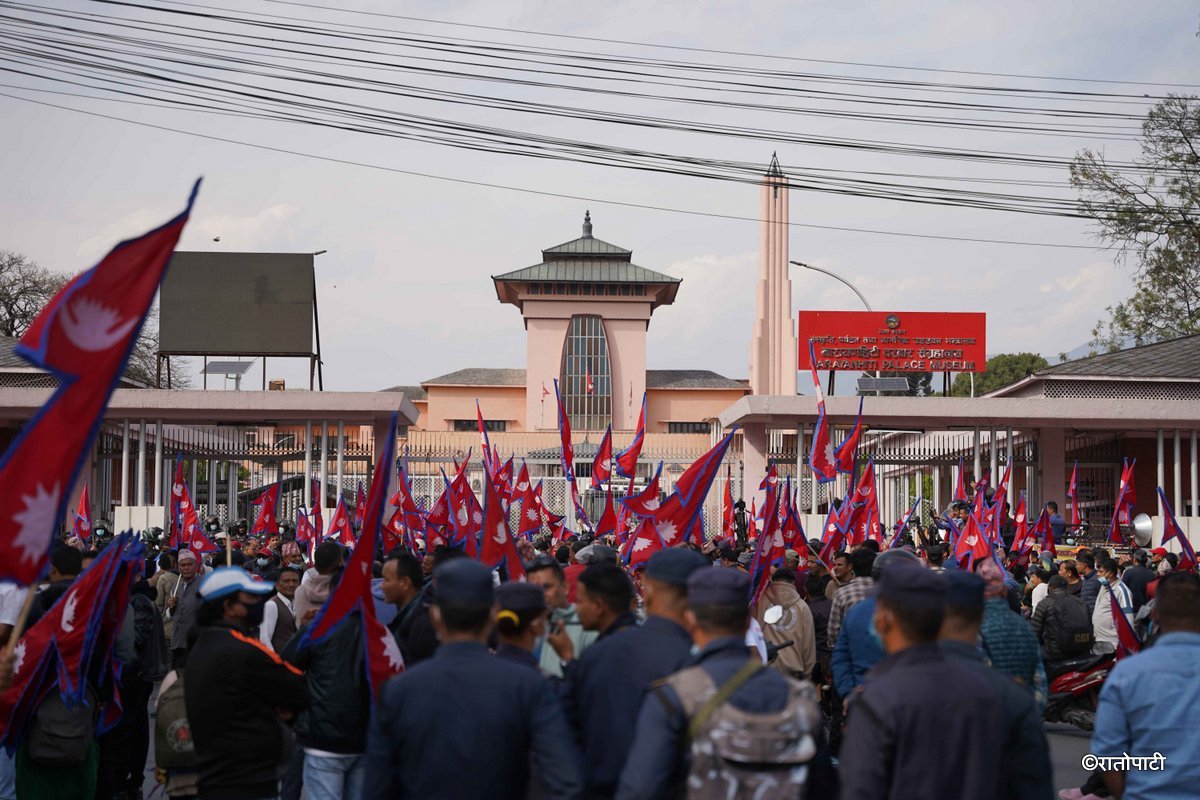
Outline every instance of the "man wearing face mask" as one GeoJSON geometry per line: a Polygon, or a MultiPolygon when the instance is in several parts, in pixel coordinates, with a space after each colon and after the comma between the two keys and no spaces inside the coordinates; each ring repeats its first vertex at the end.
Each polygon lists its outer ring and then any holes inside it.
{"type": "Polygon", "coordinates": [[[999,763],[1004,725],[999,695],[989,681],[967,665],[948,660],[936,644],[943,620],[948,588],[945,577],[911,564],[896,563],[881,574],[875,599],[874,626],[888,656],[876,665],[864,687],[850,705],[844,743],[841,750],[841,763],[854,766],[841,772],[841,799],[854,800],[903,796],[940,800],[997,798],[1002,785],[999,763]],[[929,759],[929,742],[938,742],[938,758],[929,759]]]}
{"type": "Polygon", "coordinates": [[[272,591],[272,584],[256,581],[240,567],[223,567],[202,578],[199,588],[200,607],[195,618],[199,633],[184,672],[186,709],[199,765],[199,796],[241,800],[255,800],[278,796],[281,766],[292,752],[290,731],[282,724],[310,704],[305,676],[248,633],[263,620],[265,596],[272,591]]]}

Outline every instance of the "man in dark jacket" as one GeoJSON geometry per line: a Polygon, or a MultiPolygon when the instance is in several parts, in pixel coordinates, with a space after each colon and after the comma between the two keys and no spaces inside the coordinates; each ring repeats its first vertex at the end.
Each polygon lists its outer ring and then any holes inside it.
{"type": "Polygon", "coordinates": [[[60,545],[51,552],[50,565],[48,573],[49,584],[37,592],[31,606],[30,613],[24,630],[32,628],[43,615],[63,596],[83,570],[82,555],[79,550],[68,545],[60,545]]]}
{"type": "Polygon", "coordinates": [[[366,771],[365,753],[371,701],[369,684],[359,676],[365,675],[363,661],[365,656],[359,612],[355,612],[322,641],[302,650],[298,648],[301,636],[294,637],[282,655],[286,661],[304,671],[312,704],[297,716],[294,732],[304,750],[303,784],[309,800],[358,800],[363,794],[366,771]]]}
{"type": "Polygon", "coordinates": [[[410,667],[432,656],[435,652],[438,644],[430,619],[429,604],[420,561],[409,552],[399,551],[389,557],[383,564],[380,588],[386,601],[396,607],[396,615],[388,626],[394,637],[404,659],[406,667],[410,667]]]}
{"type": "Polygon", "coordinates": [[[1068,593],[1065,579],[1060,575],[1053,575],[1049,580],[1049,590],[1047,595],[1038,605],[1031,619],[1031,624],[1041,646],[1044,661],[1058,661],[1088,652],[1091,644],[1081,641],[1076,652],[1067,652],[1062,645],[1078,635],[1082,636],[1090,626],[1091,615],[1085,611],[1082,600],[1078,596],[1068,593]]]}
{"type": "Polygon", "coordinates": [[[1140,548],[1133,551],[1132,557],[1135,564],[1126,568],[1120,575],[1121,580],[1128,588],[1132,597],[1133,611],[1135,615],[1147,601],[1146,592],[1147,585],[1158,576],[1146,566],[1149,558],[1146,551],[1140,548]]]}
{"type": "Polygon", "coordinates": [[[258,800],[278,796],[280,768],[291,752],[290,733],[283,724],[310,703],[304,675],[248,633],[261,622],[265,598],[272,590],[271,584],[256,581],[240,567],[224,567],[207,574],[197,590],[202,604],[197,612],[198,637],[189,652],[185,673],[185,703],[199,768],[199,796],[228,800],[258,800]]]}
{"type": "MultiPolygon", "coordinates": [[[[695,550],[670,547],[651,556],[644,575],[646,619],[642,626],[632,625],[600,637],[577,662],[571,662],[570,639],[564,633],[548,639],[568,664],[563,676],[569,720],[576,725],[588,768],[587,795],[590,799],[613,796],[631,745],[643,698],[652,683],[680,670],[691,658],[692,639],[684,626],[688,578],[695,570],[709,567],[708,559],[695,550]]],[[[633,588],[623,571],[610,564],[589,566],[580,576],[577,606],[586,629],[592,607],[600,601],[608,613],[628,610],[633,588]]],[[[614,622],[605,627],[612,628],[624,623],[614,622]]],[[[619,612],[615,619],[625,619],[619,612]]]]}
{"type": "Polygon", "coordinates": [[[936,640],[942,624],[947,588],[945,577],[918,566],[898,564],[882,573],[878,583],[874,623],[888,657],[875,666],[862,691],[850,705],[845,737],[840,754],[841,763],[852,766],[841,773],[842,800],[862,800],[903,796],[933,800],[996,799],[1001,782],[996,754],[1000,751],[1003,718],[997,691],[968,666],[948,660],[938,648],[936,640]],[[929,741],[940,742],[938,758],[928,758],[929,741]]]}
{"type": "Polygon", "coordinates": [[[1089,618],[1093,612],[1100,587],[1099,576],[1095,569],[1095,557],[1092,552],[1085,549],[1079,551],[1076,555],[1076,564],[1082,583],[1080,594],[1089,618]]]}
{"type": "MultiPolygon", "coordinates": [[[[773,762],[769,773],[780,783],[786,783],[795,797],[830,798],[837,795],[837,781],[822,731],[821,718],[812,687],[787,678],[777,671],[765,668],[746,651],[745,636],[749,621],[746,599],[750,586],[749,576],[736,570],[707,567],[692,572],[688,584],[687,627],[700,653],[694,665],[656,683],[642,704],[630,753],[620,777],[617,797],[623,800],[637,800],[676,796],[690,779],[722,781],[722,786],[708,785],[712,796],[751,796],[753,790],[730,775],[713,776],[692,761],[693,755],[713,746],[690,748],[689,737],[707,731],[703,723],[696,732],[688,727],[703,710],[688,712],[709,696],[706,688],[694,691],[695,685],[732,688],[725,702],[742,713],[771,714],[796,709],[776,732],[780,739],[756,749],[774,754],[797,748],[808,753],[807,759],[787,765],[773,762]]],[[[736,739],[737,731],[729,732],[729,741],[736,739]]]]}
{"type": "Polygon", "coordinates": [[[383,687],[372,718],[367,748],[366,799],[375,800],[398,798],[523,798],[528,791],[531,759],[547,797],[578,799],[582,790],[581,768],[565,719],[548,682],[533,669],[490,656],[484,642],[494,619],[492,574],[488,568],[473,559],[459,558],[440,564],[434,570],[435,603],[431,614],[441,642],[436,655],[395,677],[383,687]]]}
{"type": "MultiPolygon", "coordinates": [[[[984,603],[984,581],[970,572],[958,570],[946,574],[948,585],[945,616],[939,633],[939,649],[948,660],[967,666],[990,683],[1000,698],[1003,717],[1000,777],[1002,781],[1000,796],[1003,800],[1049,800],[1053,797],[1052,772],[1047,741],[1042,726],[1041,716],[1032,696],[1007,677],[987,666],[976,643],[983,617],[984,603]]],[[[1073,596],[1069,601],[1078,602],[1073,596]]]]}

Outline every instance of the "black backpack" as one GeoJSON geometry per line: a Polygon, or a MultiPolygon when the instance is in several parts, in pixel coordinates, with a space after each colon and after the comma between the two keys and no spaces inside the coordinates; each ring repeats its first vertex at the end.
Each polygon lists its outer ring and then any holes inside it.
{"type": "Polygon", "coordinates": [[[64,703],[56,684],[34,711],[27,744],[29,759],[40,766],[55,768],[69,768],[81,766],[86,760],[93,742],[98,712],[95,694],[89,689],[84,702],[71,706],[64,703]]]}
{"type": "Polygon", "coordinates": [[[1054,619],[1051,627],[1057,647],[1064,656],[1075,656],[1085,654],[1092,649],[1094,642],[1092,623],[1083,603],[1079,598],[1066,594],[1055,599],[1051,609],[1054,619]]]}

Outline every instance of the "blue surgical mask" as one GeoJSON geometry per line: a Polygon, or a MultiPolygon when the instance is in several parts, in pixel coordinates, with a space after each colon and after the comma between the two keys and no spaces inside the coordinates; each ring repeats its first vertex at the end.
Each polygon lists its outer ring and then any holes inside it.
{"type": "Polygon", "coordinates": [[[1098,578],[1100,585],[1107,585],[1109,582],[1107,578],[1102,576],[1098,578]]]}
{"type": "Polygon", "coordinates": [[[881,650],[885,650],[883,639],[875,624],[875,618],[873,614],[869,620],[868,633],[881,650]]]}

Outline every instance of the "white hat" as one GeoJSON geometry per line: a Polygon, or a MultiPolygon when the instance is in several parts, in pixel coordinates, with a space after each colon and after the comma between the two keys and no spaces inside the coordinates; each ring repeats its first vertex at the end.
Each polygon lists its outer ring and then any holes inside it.
{"type": "Polygon", "coordinates": [[[220,598],[240,591],[260,595],[268,595],[274,591],[274,585],[265,582],[255,581],[249,573],[239,567],[221,567],[206,575],[202,580],[198,590],[200,597],[207,601],[220,598]]]}
{"type": "Polygon", "coordinates": [[[177,557],[177,561],[189,560],[198,560],[196,554],[192,550],[185,548],[180,549],[177,557]]]}

